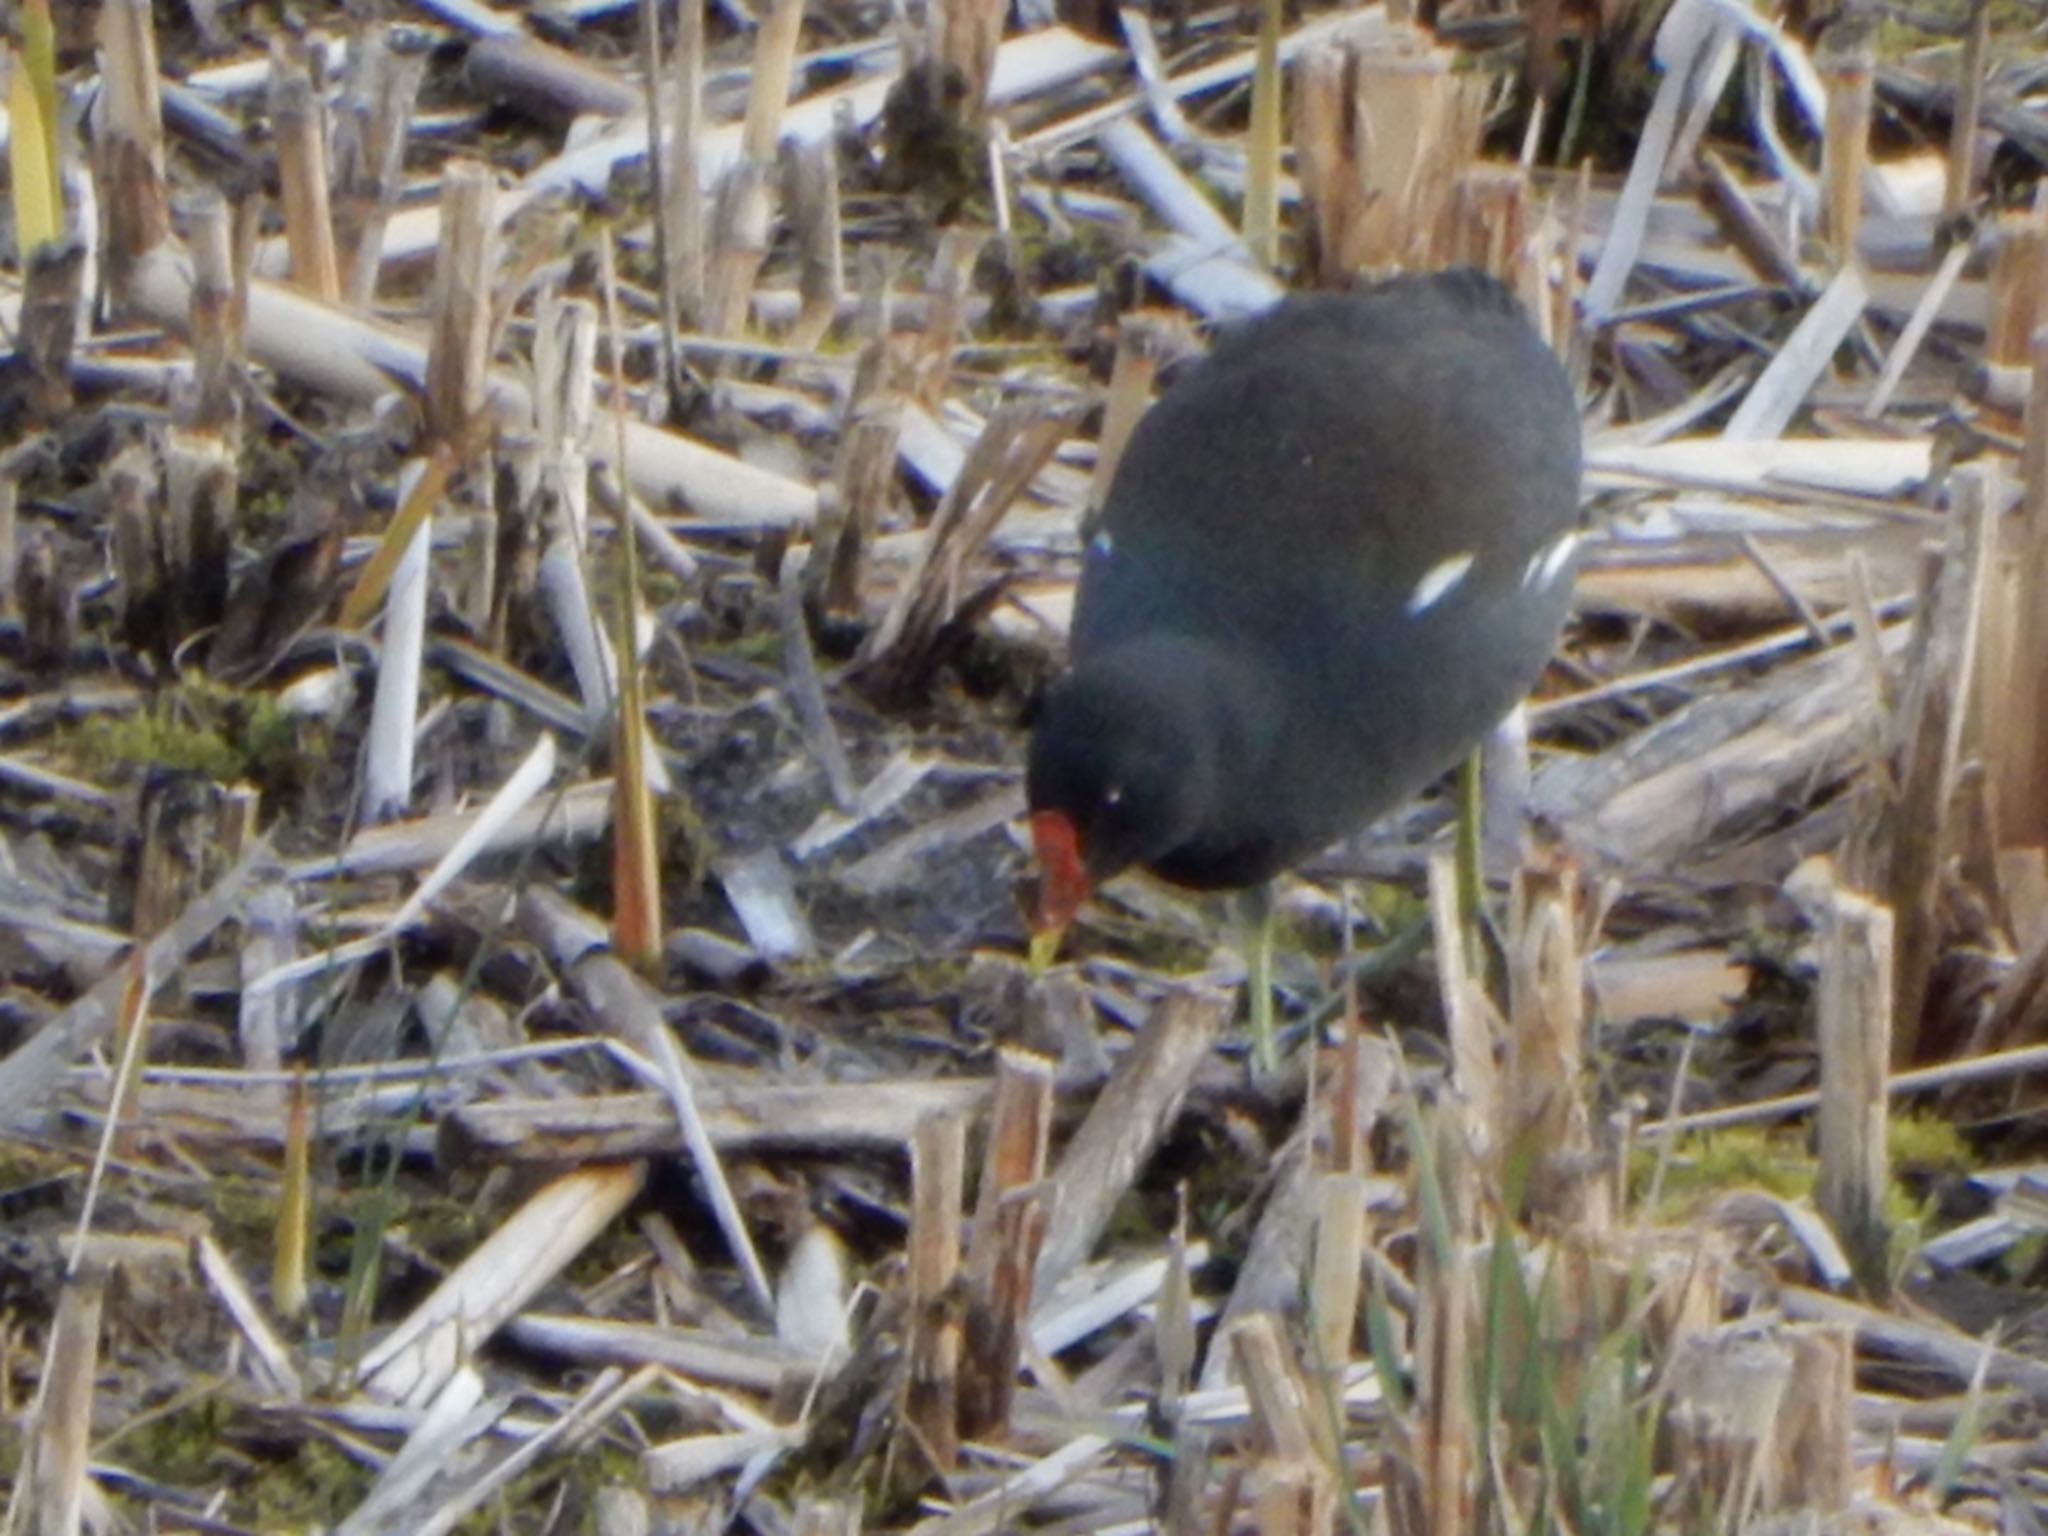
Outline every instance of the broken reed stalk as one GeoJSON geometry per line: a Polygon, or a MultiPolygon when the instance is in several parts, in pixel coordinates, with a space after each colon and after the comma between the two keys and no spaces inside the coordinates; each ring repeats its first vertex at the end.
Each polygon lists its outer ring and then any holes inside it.
{"type": "Polygon", "coordinates": [[[712,214],[712,254],[707,279],[705,328],[713,336],[730,339],[741,335],[745,328],[754,284],[769,247],[775,210],[768,165],[743,159],[733,163],[719,183],[712,214]]]}
{"type": "Polygon", "coordinates": [[[432,330],[423,388],[427,440],[459,447],[468,443],[485,405],[491,340],[491,300],[497,261],[497,229],[494,175],[488,166],[476,161],[455,161],[445,169],[442,190],[443,243],[438,247],[430,304],[432,330]]]}
{"type": "Polygon", "coordinates": [[[2030,207],[2000,214],[1994,227],[1992,260],[1988,283],[1990,311],[1983,360],[1988,367],[2026,369],[2031,364],[2031,341],[2044,290],[2048,290],[2048,188],[2038,192],[2030,207]]]}
{"type": "Polygon", "coordinates": [[[1957,91],[1948,148],[1942,213],[1945,220],[1956,218],[1974,202],[1977,141],[1983,103],[1991,14],[1990,0],[1971,0],[1969,21],[1958,65],[1957,91]]]}
{"type": "Polygon", "coordinates": [[[740,149],[740,158],[760,164],[772,163],[780,137],[782,119],[787,104],[804,15],[804,0],[774,0],[760,28],[751,68],[751,79],[740,149]]]}
{"type": "Polygon", "coordinates": [[[658,761],[649,733],[637,638],[641,608],[638,539],[633,519],[632,492],[625,475],[625,422],[627,407],[623,357],[624,338],[611,237],[607,229],[599,244],[599,261],[609,345],[618,549],[614,650],[617,661],[618,693],[614,722],[613,915],[611,933],[613,945],[626,962],[650,971],[659,964],[664,923],[657,829],[653,798],[658,761]]]}
{"type": "Polygon", "coordinates": [[[19,503],[19,482],[13,473],[0,468],[0,619],[11,620],[20,618],[16,594],[16,583],[20,572],[18,507],[19,503]]]}
{"type": "Polygon", "coordinates": [[[1502,1093],[1495,1053],[1500,1021],[1475,970],[1483,958],[1477,942],[1467,931],[1454,858],[1446,852],[1431,857],[1428,890],[1440,991],[1445,1014],[1453,1080],[1457,1087],[1458,1116],[1469,1146],[1482,1161],[1490,1164],[1490,1154],[1500,1149],[1502,1093]]]}
{"type": "Polygon", "coordinates": [[[647,116],[647,146],[650,192],[654,209],[652,224],[660,323],[661,378],[672,398],[683,378],[679,340],[681,320],[677,299],[678,285],[670,270],[674,255],[669,243],[675,220],[668,204],[678,191],[665,169],[665,157],[672,142],[666,131],[666,79],[659,0],[639,0],[643,108],[647,116]]]}
{"type": "Polygon", "coordinates": [[[1763,280],[1803,293],[1809,285],[1794,252],[1790,251],[1780,231],[1761,210],[1747,188],[1720,153],[1710,146],[1702,146],[1697,162],[1702,175],[1701,187],[1708,210],[1723,234],[1763,280]]]}
{"type": "Polygon", "coordinates": [[[327,303],[340,300],[340,268],[329,201],[329,170],[323,110],[301,51],[281,40],[272,47],[269,109],[276,138],[282,203],[291,282],[327,303]]]}
{"type": "Polygon", "coordinates": [[[589,454],[595,407],[596,309],[589,301],[550,294],[539,304],[534,352],[537,418],[533,537],[542,547],[535,578],[569,660],[588,730],[599,731],[614,706],[617,687],[616,658],[589,589],[587,577],[589,454]]]}
{"type": "Polygon", "coordinates": [[[915,1449],[937,1472],[950,1472],[957,1462],[959,1447],[957,1392],[961,1337],[955,1280],[959,1267],[959,1227],[964,1194],[966,1127],[963,1117],[945,1114],[922,1122],[913,1136],[911,1150],[912,1188],[907,1278],[909,1311],[903,1417],[915,1449]]]}
{"type": "Polygon", "coordinates": [[[117,296],[123,294],[132,265],[163,242],[170,228],[158,65],[151,0],[104,0],[99,12],[98,35],[101,57],[103,125],[95,140],[98,150],[95,172],[97,200],[107,219],[106,263],[110,285],[117,296]]]}
{"type": "Polygon", "coordinates": [[[729,338],[743,333],[755,280],[769,247],[775,214],[774,163],[782,118],[786,105],[804,13],[804,0],[775,0],[758,32],[739,156],[720,182],[714,204],[712,246],[705,323],[712,335],[729,338]]]}
{"type": "Polygon", "coordinates": [[[985,231],[956,228],[945,231],[925,279],[926,317],[917,341],[913,364],[913,388],[916,399],[928,409],[937,410],[945,398],[972,288],[973,268],[987,237],[985,231]]]}
{"type": "Polygon", "coordinates": [[[227,606],[239,491],[238,460],[230,445],[217,436],[174,430],[162,442],[162,511],[161,550],[169,597],[170,641],[172,654],[186,641],[221,624],[227,606]]]}
{"type": "MultiPolygon", "coordinates": [[[[707,240],[705,191],[701,168],[705,128],[703,105],[705,49],[702,6],[679,5],[677,30],[669,77],[673,93],[668,115],[672,135],[664,163],[669,185],[661,206],[667,220],[665,277],[671,289],[669,299],[680,325],[691,328],[704,322],[707,240]]],[[[680,388],[680,380],[670,380],[671,389],[680,388]]]]}
{"type": "Polygon", "coordinates": [[[1827,89],[1822,172],[1824,191],[1822,235],[1837,268],[1854,260],[1861,218],[1877,58],[1875,22],[1860,12],[1850,10],[1828,28],[1820,40],[1815,62],[1827,89]]]}
{"type": "Polygon", "coordinates": [[[1161,336],[1157,323],[1143,316],[1125,316],[1119,323],[1117,347],[1105,401],[1088,504],[1090,516],[1105,507],[1121,458],[1140,417],[1150,404],[1153,384],[1156,378],[1161,336]]]}
{"type": "Polygon", "coordinates": [[[1258,1458],[1252,1469],[1255,1528],[1264,1536],[1313,1536],[1333,1530],[1336,1511],[1335,1448],[1329,1444],[1327,1416],[1300,1374],[1277,1319],[1267,1312],[1244,1317],[1231,1332],[1231,1346],[1257,1442],[1258,1458]]]}
{"type": "Polygon", "coordinates": [[[793,230],[797,250],[800,311],[786,339],[786,345],[797,351],[813,351],[825,338],[836,319],[845,290],[841,227],[835,146],[829,138],[807,143],[785,140],[780,157],[782,203],[793,230]]]}
{"type": "Polygon", "coordinates": [[[106,499],[106,521],[110,531],[110,549],[119,592],[123,640],[132,650],[167,661],[165,641],[168,628],[165,610],[169,601],[159,545],[155,504],[159,493],[154,457],[144,445],[133,442],[110,459],[100,476],[106,499]]]}
{"type": "Polygon", "coordinates": [[[1184,987],[1169,994],[1157,1004],[1067,1146],[1052,1177],[1055,1190],[1052,1218],[1034,1279],[1035,1290],[1043,1295],[1086,1259],[1137,1172],[1178,1116],[1184,1097],[1228,1017],[1232,995],[1184,987]]]}
{"type": "Polygon", "coordinates": [[[986,129],[988,96],[1007,7],[1003,0],[934,0],[927,8],[928,23],[938,35],[928,41],[928,66],[934,73],[929,100],[948,104],[959,126],[978,136],[986,129]],[[958,82],[958,108],[951,108],[947,80],[958,82]]]}
{"type": "Polygon", "coordinates": [[[76,631],[78,602],[76,583],[60,563],[53,540],[41,530],[19,551],[14,587],[15,603],[22,624],[24,661],[31,672],[62,672],[68,665],[76,631]]]}
{"type": "Polygon", "coordinates": [[[352,308],[367,309],[373,302],[381,266],[385,224],[403,189],[404,154],[428,55],[424,41],[410,32],[379,24],[363,25],[349,54],[345,88],[340,101],[335,134],[333,221],[346,301],[352,308]]]}
{"type": "Polygon", "coordinates": [[[1477,1315],[1477,1284],[1469,1235],[1476,1196],[1473,1145],[1458,1117],[1442,1113],[1422,1126],[1435,1156],[1416,1177],[1433,1180],[1435,1192],[1417,1192],[1424,1204],[1434,1200],[1441,1214],[1436,1222],[1424,1216],[1416,1283],[1418,1308],[1414,1354],[1417,1452],[1422,1522],[1414,1536],[1474,1530],[1474,1476],[1476,1449],[1472,1329],[1477,1315]]]}
{"type": "Polygon", "coordinates": [[[1884,1199],[1888,1177],[1887,1098],[1893,1016],[1893,919],[1889,908],[1838,883],[1831,883],[1821,918],[1817,1032],[1820,1061],[1820,1103],[1817,1116],[1818,1171],[1817,1204],[1834,1229],[1863,1284],[1880,1292],[1889,1280],[1884,1199]]]}
{"type": "Polygon", "coordinates": [[[275,1230],[270,1302],[280,1320],[293,1321],[303,1316],[310,1301],[308,1282],[310,1236],[315,1194],[311,1168],[312,1116],[304,1071],[294,1077],[287,1114],[282,1178],[275,1230]]]}
{"type": "Polygon", "coordinates": [[[1279,194],[1283,108],[1283,76],[1279,52],[1283,18],[1283,0],[1257,0],[1259,22],[1252,85],[1242,224],[1243,240],[1254,261],[1268,272],[1279,263],[1280,202],[1279,194]]]}
{"type": "MultiPolygon", "coordinates": [[[[487,444],[478,431],[485,418],[493,328],[492,298],[498,275],[498,233],[495,180],[489,168],[474,160],[451,163],[444,172],[443,197],[445,242],[435,268],[429,353],[425,378],[425,425],[428,442],[448,444],[464,457],[487,444]]],[[[468,540],[455,593],[455,605],[473,634],[487,635],[495,604],[497,527],[490,511],[489,489],[493,478],[486,469],[473,477],[468,540]]]]}
{"type": "Polygon", "coordinates": [[[900,697],[917,689],[928,679],[963,617],[970,616],[998,590],[987,582],[972,583],[973,570],[997,524],[1051,457],[1072,426],[1073,412],[1062,403],[1020,398],[1006,403],[989,419],[932,520],[921,559],[884,620],[871,635],[864,655],[871,666],[871,687],[884,697],[900,697]]]}
{"type": "Polygon", "coordinates": [[[1312,1344],[1310,1362],[1322,1378],[1322,1394],[1327,1401],[1341,1401],[1342,1383],[1351,1358],[1362,1284],[1369,1194],[1364,1170],[1326,1172],[1316,1178],[1314,1201],[1315,1240],[1307,1295],[1312,1344]]]}
{"type": "Polygon", "coordinates": [[[1887,804],[1882,784],[1872,795],[1871,813],[1857,835],[1844,866],[1853,885],[1882,892],[1895,917],[1895,1023],[1891,1063],[1903,1069],[1917,1059],[1922,1016],[1941,942],[1943,872],[1951,855],[1950,809],[1957,800],[1968,701],[1975,695],[1979,643],[1997,533],[1991,478],[1983,467],[1971,464],[1955,472],[1946,547],[1928,576],[1887,753],[1892,769],[1892,796],[1887,804]]]}
{"type": "Polygon", "coordinates": [[[1527,175],[1519,166],[1473,164],[1460,173],[1452,188],[1443,243],[1444,261],[1478,267],[1503,281],[1521,297],[1534,324],[1546,326],[1549,306],[1540,301],[1548,286],[1540,276],[1541,263],[1532,238],[1531,194],[1527,175]]]}
{"type": "Polygon", "coordinates": [[[861,254],[863,297],[860,323],[865,340],[857,361],[828,495],[821,496],[805,578],[807,610],[814,616],[860,612],[866,556],[896,487],[896,452],[909,393],[910,365],[904,350],[888,332],[886,302],[887,258],[870,248],[861,254]]]}
{"type": "MultiPolygon", "coordinates": [[[[2018,847],[2037,848],[2048,843],[2048,324],[2037,324],[2031,337],[2032,371],[2022,454],[2023,489],[2019,515],[2005,526],[2011,554],[2010,578],[2015,584],[2009,608],[2013,623],[1999,707],[1994,761],[1997,767],[1998,841],[2001,851],[2018,847]]],[[[2048,306],[2037,298],[2036,319],[2048,317],[2048,306]]]]}
{"type": "Polygon", "coordinates": [[[1856,1456],[1855,1337],[1852,1329],[1839,1325],[1809,1324],[1789,1326],[1784,1333],[1792,1354],[1792,1368],[1775,1441],[1781,1470],[1778,1482],[1781,1509],[1826,1520],[1846,1515],[1856,1491],[1856,1456]]]}
{"type": "Polygon", "coordinates": [[[27,259],[20,311],[18,349],[27,374],[26,405],[31,421],[55,426],[71,417],[73,404],[72,366],[78,335],[86,260],[86,246],[80,239],[70,237],[38,246],[27,259]]]}
{"type": "Polygon", "coordinates": [[[1415,28],[1363,23],[1334,36],[1327,46],[1305,52],[1296,68],[1295,140],[1302,191],[1309,210],[1315,278],[1323,286],[1340,286],[1361,270],[1371,273],[1442,265],[1443,224],[1453,189],[1478,152],[1485,98],[1483,78],[1455,69],[1455,55],[1415,28]]]}
{"type": "Polygon", "coordinates": [[[1589,1114],[1582,1091],[1586,1031],[1584,957],[1581,951],[1577,870],[1567,862],[1544,868],[1525,865],[1515,873],[1508,924],[1510,1018],[1508,1058],[1503,1075],[1507,1095],[1504,1146],[1507,1164],[1525,1159],[1524,1208],[1573,1231],[1605,1230],[1608,1223],[1607,1182],[1596,1174],[1589,1114]]]}
{"type": "Polygon", "coordinates": [[[964,1349],[958,1376],[957,1425],[961,1440],[981,1439],[1007,1425],[1018,1381],[1033,1295],[1033,1275],[1048,1223],[1046,1169],[1055,1085],[1053,1061],[1033,1053],[1007,1048],[1000,1053],[994,1099],[965,1268],[964,1349]]]}
{"type": "Polygon", "coordinates": [[[71,1535],[86,1529],[86,1501],[102,1315],[109,1271],[99,1263],[82,1266],[67,1277],[60,1291],[33,1426],[28,1502],[35,1532],[71,1535]]]}
{"type": "Polygon", "coordinates": [[[232,445],[237,441],[241,402],[243,315],[238,301],[231,218],[228,206],[218,193],[208,188],[194,197],[185,211],[185,240],[192,257],[193,283],[187,330],[194,360],[195,392],[188,423],[192,431],[232,445]]]}
{"type": "Polygon", "coordinates": [[[1713,1326],[1679,1339],[1672,1353],[1663,1388],[1673,1483],[1662,1514],[1687,1529],[1743,1530],[1843,1514],[1853,1493],[1852,1431],[1854,1427],[1853,1336],[1844,1328],[1743,1322],[1713,1326]]]}

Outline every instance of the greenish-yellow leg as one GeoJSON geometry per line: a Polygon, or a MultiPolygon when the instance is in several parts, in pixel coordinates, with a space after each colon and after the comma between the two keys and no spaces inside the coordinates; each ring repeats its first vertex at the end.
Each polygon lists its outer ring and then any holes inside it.
{"type": "Polygon", "coordinates": [[[1262,883],[1239,892],[1234,902],[1240,949],[1245,961],[1255,1065],[1259,1073],[1272,1073],[1279,1065],[1274,1008],[1273,972],[1275,916],[1271,884],[1262,883]]]}

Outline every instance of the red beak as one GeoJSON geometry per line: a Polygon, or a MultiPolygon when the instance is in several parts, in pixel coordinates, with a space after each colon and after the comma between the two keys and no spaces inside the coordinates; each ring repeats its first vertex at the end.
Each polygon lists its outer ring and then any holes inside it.
{"type": "Polygon", "coordinates": [[[1058,810],[1045,810],[1032,813],[1029,823],[1041,872],[1038,907],[1034,926],[1042,933],[1056,935],[1068,925],[1093,889],[1082,857],[1078,831],[1072,819],[1058,810]]]}

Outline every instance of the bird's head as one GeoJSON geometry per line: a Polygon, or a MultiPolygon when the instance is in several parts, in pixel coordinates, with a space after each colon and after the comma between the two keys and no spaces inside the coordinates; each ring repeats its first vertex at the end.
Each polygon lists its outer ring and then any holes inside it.
{"type": "Polygon", "coordinates": [[[1054,941],[1095,887],[1129,867],[1153,862],[1175,849],[1199,829],[1214,784],[1214,745],[1205,736],[1203,711],[1172,678],[1150,673],[1131,674],[1118,666],[1091,666],[1062,678],[1049,692],[1031,742],[1026,779],[1032,834],[1042,874],[1034,928],[1054,941]]]}

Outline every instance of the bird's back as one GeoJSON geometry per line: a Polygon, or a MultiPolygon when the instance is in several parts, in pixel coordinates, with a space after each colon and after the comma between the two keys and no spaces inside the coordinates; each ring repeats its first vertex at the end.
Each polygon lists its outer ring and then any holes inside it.
{"type": "Polygon", "coordinates": [[[1577,520],[1580,428],[1568,379],[1503,286],[1473,271],[1396,279],[1360,293],[1294,296],[1230,333],[1144,417],[1128,448],[1085,562],[1072,642],[1074,664],[1137,639],[1173,632],[1245,659],[1271,676],[1283,717],[1275,738],[1237,762],[1223,818],[1241,820],[1164,872],[1194,883],[1238,883],[1246,859],[1217,854],[1256,822],[1258,862],[1280,867],[1314,851],[1439,773],[1525,692],[1548,652],[1569,596],[1569,535],[1577,520]]]}

